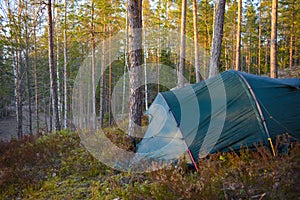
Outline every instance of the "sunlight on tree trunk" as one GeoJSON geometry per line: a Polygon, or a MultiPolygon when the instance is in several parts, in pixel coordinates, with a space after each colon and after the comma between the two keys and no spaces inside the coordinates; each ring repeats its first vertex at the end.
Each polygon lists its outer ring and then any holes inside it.
{"type": "Polygon", "coordinates": [[[183,87],[184,85],[185,66],[186,40],[185,41],[186,33],[186,14],[187,0],[182,0],[181,13],[181,18],[180,37],[180,58],[178,70],[178,87],[183,87]]]}
{"type": "Polygon", "coordinates": [[[278,77],[277,60],[277,12],[278,0],[272,0],[272,15],[271,32],[271,40],[270,57],[270,77],[272,78],[276,78],[278,77]]]}
{"type": "Polygon", "coordinates": [[[219,0],[217,4],[215,15],[214,26],[214,31],[211,55],[209,71],[209,78],[214,76],[218,74],[219,72],[220,58],[222,45],[223,29],[224,22],[225,4],[225,0],[219,0]]]}
{"type": "Polygon", "coordinates": [[[242,18],[242,0],[238,0],[238,18],[237,33],[236,35],[237,39],[236,48],[236,57],[235,70],[236,70],[240,71],[241,69],[240,62],[241,42],[241,34],[242,18]]]}
{"type": "Polygon", "coordinates": [[[195,0],[193,0],[193,20],[194,38],[194,48],[195,64],[194,62],[195,67],[196,81],[197,83],[201,81],[200,69],[199,54],[198,34],[198,27],[197,20],[198,22],[197,7],[197,1],[195,0]]]}

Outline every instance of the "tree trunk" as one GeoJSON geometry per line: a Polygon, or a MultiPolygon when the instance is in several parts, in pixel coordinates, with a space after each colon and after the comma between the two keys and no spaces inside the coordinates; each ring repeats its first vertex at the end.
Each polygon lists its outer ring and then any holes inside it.
{"type": "Polygon", "coordinates": [[[219,0],[218,4],[217,5],[214,23],[214,31],[212,48],[211,55],[209,71],[209,77],[212,77],[218,74],[219,71],[218,70],[220,62],[221,49],[223,33],[224,18],[225,8],[225,0],[219,0]]]}
{"type": "MultiPolygon", "coordinates": [[[[28,110],[28,115],[29,133],[31,134],[33,133],[32,128],[32,113],[31,100],[31,96],[30,79],[30,73],[29,56],[29,41],[28,31],[27,16],[25,18],[25,63],[26,73],[27,89],[26,87],[27,92],[28,110]]],[[[28,10],[26,4],[26,11],[28,10]]],[[[27,15],[27,13],[25,14],[27,15]]]]}
{"type": "MultiPolygon", "coordinates": [[[[145,97],[145,110],[148,110],[148,89],[147,80],[148,82],[147,75],[147,52],[148,54],[146,45],[145,30],[145,20],[142,21],[143,35],[143,44],[144,58],[143,56],[144,60],[143,62],[144,70],[144,86],[145,94],[144,99],[145,97]]],[[[142,9],[142,17],[144,20],[144,9],[142,9]]]]}
{"type": "MultiPolygon", "coordinates": [[[[258,67],[257,72],[258,70],[258,75],[262,74],[261,73],[261,45],[262,29],[262,13],[261,9],[260,10],[259,13],[259,25],[258,30],[259,28],[258,33],[258,67]]],[[[260,7],[261,8],[262,0],[261,0],[260,5],[260,7]]]]}
{"type": "Polygon", "coordinates": [[[278,0],[273,0],[272,3],[272,14],[271,31],[271,40],[270,57],[270,77],[272,78],[276,78],[278,77],[277,64],[277,12],[278,0]]]}
{"type": "MultiPolygon", "coordinates": [[[[8,14],[10,17],[10,27],[11,35],[15,35],[15,37],[14,41],[15,41],[17,46],[13,49],[15,56],[14,61],[14,65],[15,85],[15,102],[16,108],[17,128],[17,132],[18,138],[22,138],[23,136],[23,115],[22,96],[22,92],[23,94],[22,87],[23,83],[22,82],[22,76],[23,72],[21,58],[21,52],[20,48],[21,44],[21,32],[20,27],[17,26],[20,24],[17,24],[16,31],[18,33],[13,33],[12,29],[14,25],[12,24],[12,20],[14,20],[11,12],[10,7],[9,1],[7,1],[8,14]]],[[[21,1],[19,0],[18,3],[18,16],[17,23],[20,23],[21,23],[21,1]]]]}
{"type": "MultiPolygon", "coordinates": [[[[103,43],[102,50],[102,57],[101,70],[100,87],[100,94],[99,101],[100,111],[99,115],[100,121],[99,119],[100,127],[104,126],[103,125],[104,119],[104,111],[105,113],[104,104],[105,94],[104,90],[105,80],[105,70],[104,72],[106,65],[106,55],[105,57],[106,49],[106,40],[105,40],[101,43],[103,43]]],[[[104,34],[106,31],[106,25],[104,24],[103,29],[104,34]]]]}
{"type": "Polygon", "coordinates": [[[178,73],[178,87],[183,87],[184,85],[185,66],[185,60],[186,42],[185,38],[186,36],[186,14],[187,0],[182,0],[181,15],[181,21],[180,38],[180,57],[178,73]]]}
{"type": "Polygon", "coordinates": [[[291,69],[293,65],[293,48],[294,42],[293,44],[294,36],[294,25],[295,21],[294,23],[295,19],[295,9],[294,5],[295,1],[293,0],[291,6],[290,4],[291,8],[292,16],[291,15],[292,21],[292,22],[290,34],[289,52],[289,68],[291,69]]]}
{"type": "Polygon", "coordinates": [[[52,113],[54,126],[54,130],[56,131],[60,130],[59,114],[58,107],[57,85],[56,79],[55,75],[56,76],[54,64],[54,53],[53,51],[54,47],[53,40],[53,36],[52,9],[52,5],[51,0],[48,0],[47,6],[48,16],[48,49],[49,63],[50,83],[50,91],[52,103],[52,113]]]}
{"type": "MultiPolygon", "coordinates": [[[[236,69],[236,57],[235,59],[236,53],[236,35],[232,34],[231,40],[232,44],[231,42],[232,48],[232,58],[231,60],[232,64],[231,68],[234,69],[236,69]]],[[[236,19],[237,20],[236,12],[234,12],[234,14],[233,19],[235,23],[233,24],[233,28],[232,32],[235,33],[237,32],[236,28],[237,29],[236,19]]],[[[234,7],[236,4],[236,0],[234,0],[233,5],[234,7]]]]}
{"type": "Polygon", "coordinates": [[[67,80],[68,76],[67,71],[67,24],[66,26],[67,20],[67,11],[66,0],[64,0],[64,10],[65,8],[64,15],[64,128],[67,129],[68,127],[68,92],[68,87],[67,80]]]}
{"type": "Polygon", "coordinates": [[[39,104],[38,91],[38,87],[37,70],[37,40],[36,33],[37,21],[38,9],[35,13],[34,20],[34,79],[35,97],[35,106],[36,124],[36,133],[40,132],[39,131],[40,126],[39,113],[39,104]]]}
{"type": "Polygon", "coordinates": [[[241,25],[242,19],[242,0],[238,0],[238,20],[237,35],[236,34],[237,39],[236,48],[236,58],[235,69],[239,71],[241,70],[240,61],[241,44],[241,29],[242,23],[241,25]]]}
{"type": "Polygon", "coordinates": [[[128,134],[131,136],[138,135],[141,133],[142,111],[142,97],[141,82],[140,77],[142,77],[142,72],[141,68],[142,62],[142,6],[142,0],[128,0],[128,4],[129,32],[129,48],[130,70],[129,74],[130,78],[130,89],[129,112],[129,121],[128,134]]]}
{"type": "Polygon", "coordinates": [[[56,26],[56,73],[57,87],[57,91],[58,105],[59,119],[61,119],[61,114],[62,110],[61,99],[60,80],[60,49],[59,32],[60,29],[59,24],[59,8],[57,5],[56,10],[55,24],[56,26]]]}
{"type": "Polygon", "coordinates": [[[195,0],[193,0],[193,19],[194,37],[194,48],[195,64],[194,63],[195,67],[196,81],[197,83],[201,81],[200,68],[199,56],[198,41],[198,27],[197,20],[198,22],[197,7],[197,1],[195,0]]]}
{"type": "MultiPolygon", "coordinates": [[[[128,9],[126,10],[125,27],[126,25],[125,29],[126,33],[125,31],[126,36],[125,41],[125,49],[124,56],[125,64],[123,70],[123,82],[122,95],[122,99],[121,116],[122,120],[124,119],[125,107],[125,102],[126,84],[126,72],[128,69],[128,43],[129,39],[128,28],[128,9]]],[[[128,1],[125,2],[127,3],[126,7],[128,7],[128,1]]]]}
{"type": "MultiPolygon", "coordinates": [[[[112,97],[112,51],[109,51],[109,84],[108,101],[108,113],[109,115],[108,124],[110,127],[113,122],[112,115],[112,110],[111,106],[112,107],[111,103],[112,97]]],[[[113,27],[109,26],[109,49],[112,49],[112,28],[113,27]]]]}
{"type": "Polygon", "coordinates": [[[92,58],[92,89],[91,87],[92,91],[92,128],[95,129],[96,127],[96,94],[95,96],[96,90],[96,84],[95,77],[96,71],[95,54],[95,43],[94,26],[94,0],[92,0],[91,11],[91,40],[92,58]]]}

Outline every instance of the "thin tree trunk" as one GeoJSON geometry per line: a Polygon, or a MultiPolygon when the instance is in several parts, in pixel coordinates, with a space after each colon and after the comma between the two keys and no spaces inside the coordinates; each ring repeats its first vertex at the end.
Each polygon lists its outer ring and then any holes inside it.
{"type": "MultiPolygon", "coordinates": [[[[125,31],[126,36],[125,41],[125,49],[124,56],[125,64],[123,70],[123,81],[122,102],[121,115],[122,113],[122,121],[124,118],[125,102],[126,83],[126,79],[125,75],[128,68],[128,43],[129,39],[128,28],[128,8],[126,11],[126,23],[125,27],[126,33],[125,31]]],[[[126,7],[128,7],[128,1],[126,1],[126,7]]]]}
{"type": "MultiPolygon", "coordinates": [[[[112,104],[111,106],[112,94],[112,54],[110,50],[109,53],[109,84],[108,101],[108,115],[109,113],[108,125],[111,126],[112,122],[112,110],[111,108],[112,104]]],[[[112,47],[112,28],[110,25],[109,30],[109,49],[113,48],[112,47]]]]}
{"type": "Polygon", "coordinates": [[[17,132],[18,138],[22,138],[23,136],[23,127],[22,129],[23,124],[22,119],[23,119],[22,104],[22,79],[21,81],[22,67],[20,61],[20,56],[18,50],[16,50],[15,55],[16,56],[15,61],[15,67],[14,71],[15,75],[15,100],[16,108],[17,126],[17,132]]]}
{"type": "MultiPolygon", "coordinates": [[[[261,24],[262,18],[262,13],[261,9],[260,10],[259,13],[259,27],[257,28],[259,28],[258,32],[259,30],[258,35],[258,69],[257,69],[258,71],[258,75],[262,74],[261,73],[261,45],[262,29],[262,22],[261,24]]],[[[261,0],[260,5],[260,7],[261,8],[262,0],[261,0]]]]}
{"type": "Polygon", "coordinates": [[[241,44],[241,28],[242,24],[241,26],[242,16],[242,0],[238,0],[238,24],[236,38],[237,36],[236,51],[236,58],[235,69],[239,71],[241,70],[240,61],[241,44]]]}
{"type": "Polygon", "coordinates": [[[142,62],[142,6],[142,0],[128,0],[129,29],[129,45],[130,67],[130,73],[129,71],[130,79],[130,89],[129,112],[129,121],[128,134],[131,136],[138,135],[141,133],[142,111],[142,97],[141,82],[140,77],[142,77],[142,72],[141,68],[142,62]]]}
{"type": "Polygon", "coordinates": [[[56,73],[57,87],[58,109],[59,115],[59,119],[62,119],[61,114],[62,110],[61,99],[60,80],[60,49],[59,32],[60,29],[59,24],[59,7],[56,7],[56,15],[55,19],[56,31],[56,73]]]}
{"type": "Polygon", "coordinates": [[[178,87],[183,87],[184,85],[185,66],[185,60],[186,42],[185,38],[186,32],[186,14],[187,0],[182,0],[181,13],[181,20],[180,37],[180,58],[178,72],[178,87]]]}
{"type": "MultiPolygon", "coordinates": [[[[147,77],[147,49],[146,45],[145,30],[145,20],[142,21],[143,35],[143,42],[144,58],[143,56],[144,60],[144,64],[143,62],[144,70],[144,82],[145,98],[145,110],[148,110],[148,89],[147,80],[148,82],[147,77]]],[[[142,18],[144,18],[144,13],[142,9],[142,18]]]]}
{"type": "MultiPolygon", "coordinates": [[[[21,49],[20,51],[21,45],[21,38],[20,40],[21,34],[20,26],[21,25],[17,24],[15,40],[17,46],[14,51],[15,51],[15,63],[14,67],[15,83],[15,101],[16,107],[17,127],[17,132],[18,138],[22,138],[23,136],[23,116],[22,95],[22,74],[23,72],[21,58],[21,49]]],[[[18,16],[17,23],[21,23],[21,1],[19,0],[18,3],[18,16]]],[[[8,13],[10,17],[11,20],[13,16],[11,12],[10,7],[9,1],[7,1],[8,13]]],[[[10,27],[11,29],[14,27],[11,23],[13,21],[10,21],[10,27]]],[[[12,30],[11,31],[11,35],[14,35],[13,34],[12,30]]]]}
{"type": "Polygon", "coordinates": [[[39,131],[40,126],[39,113],[39,105],[38,88],[37,70],[37,42],[36,33],[37,23],[37,19],[38,9],[35,13],[34,20],[34,79],[35,97],[35,106],[36,124],[36,133],[40,132],[39,131]]]}
{"type": "Polygon", "coordinates": [[[68,127],[68,92],[68,87],[67,80],[68,76],[67,69],[67,24],[66,26],[67,20],[67,11],[66,0],[64,0],[64,10],[65,8],[64,17],[64,128],[67,129],[68,127]]]}
{"type": "MultiPolygon", "coordinates": [[[[32,128],[32,115],[31,98],[30,80],[30,73],[29,56],[29,52],[28,31],[27,16],[24,17],[26,18],[25,21],[25,62],[27,87],[27,95],[28,107],[28,111],[29,129],[29,133],[31,134],[33,133],[32,128]]],[[[26,3],[26,9],[25,9],[27,12],[27,5],[26,3]]],[[[27,15],[27,13],[25,14],[27,15]]]]}
{"type": "Polygon", "coordinates": [[[52,102],[52,113],[54,124],[54,130],[56,131],[60,130],[59,114],[58,109],[58,105],[57,88],[57,84],[55,76],[56,76],[54,64],[54,55],[53,51],[54,47],[53,40],[53,36],[52,9],[52,5],[51,0],[48,0],[47,6],[48,14],[48,49],[49,63],[50,83],[50,91],[52,102]]]}
{"type": "Polygon", "coordinates": [[[198,27],[197,20],[198,22],[197,7],[197,1],[195,0],[193,0],[193,19],[194,37],[194,49],[195,63],[195,67],[196,81],[197,83],[201,81],[200,68],[199,56],[198,41],[198,27]]]}
{"type": "MultiPolygon", "coordinates": [[[[161,51],[160,44],[161,41],[160,40],[161,34],[160,36],[160,31],[159,31],[158,38],[158,44],[157,44],[158,46],[156,51],[157,57],[157,70],[156,68],[157,72],[157,93],[161,92],[160,91],[160,55],[161,51]]],[[[160,26],[161,22],[160,18],[158,18],[158,31],[159,29],[160,30],[160,26]]],[[[159,5],[161,5],[161,1],[159,0],[159,5]]],[[[167,44],[169,44],[168,42],[167,44]]],[[[147,106],[148,108],[148,105],[147,106]]]]}
{"type": "Polygon", "coordinates": [[[294,8],[295,1],[293,0],[291,6],[290,4],[291,8],[292,16],[291,15],[292,21],[290,36],[289,52],[289,68],[291,69],[293,65],[293,48],[294,42],[293,44],[294,38],[294,29],[295,13],[295,6],[294,8]]]}
{"type": "MultiPolygon", "coordinates": [[[[235,58],[236,52],[236,35],[234,34],[232,34],[231,40],[232,44],[232,60],[231,58],[232,64],[232,69],[236,69],[236,56],[235,58]]],[[[233,28],[232,33],[235,33],[237,32],[236,28],[237,30],[236,18],[237,20],[236,12],[234,12],[233,20],[234,20],[233,28]]],[[[236,0],[234,0],[233,5],[234,7],[236,4],[236,0]]]]}
{"type": "Polygon", "coordinates": [[[95,74],[96,70],[95,55],[95,43],[94,26],[94,0],[92,0],[91,11],[91,39],[92,57],[92,75],[91,73],[92,79],[92,115],[92,128],[95,129],[96,127],[96,89],[95,74]]]}
{"type": "MultiPolygon", "coordinates": [[[[102,48],[102,62],[101,71],[100,88],[100,96],[99,100],[100,110],[99,116],[100,120],[99,119],[100,127],[104,126],[103,125],[104,119],[104,111],[105,113],[104,104],[104,97],[105,91],[104,93],[105,77],[105,70],[104,72],[106,65],[106,59],[105,55],[106,49],[106,43],[104,40],[102,48]]],[[[106,26],[104,23],[103,31],[105,34],[106,30],[106,26]]]]}
{"type": "MultiPolygon", "coordinates": [[[[43,95],[42,97],[43,101],[43,109],[44,117],[45,127],[47,128],[45,128],[48,133],[50,131],[48,126],[47,111],[47,107],[45,94],[44,90],[45,92],[45,85],[44,83],[42,88],[43,88],[42,96],[43,95]]],[[[49,118],[51,118],[50,113],[49,111],[49,118]]],[[[49,108],[50,103],[48,106],[49,108]]],[[[50,101],[51,103],[51,100],[50,101]]]]}
{"type": "Polygon", "coordinates": [[[272,15],[271,32],[271,40],[270,57],[270,77],[272,78],[276,78],[278,77],[277,64],[277,14],[278,0],[273,0],[272,3],[272,15]]]}
{"type": "Polygon", "coordinates": [[[219,0],[218,4],[217,5],[214,23],[214,32],[212,48],[211,55],[209,71],[209,77],[212,77],[218,74],[218,70],[220,63],[221,48],[223,35],[224,16],[225,10],[225,0],[219,0]]]}

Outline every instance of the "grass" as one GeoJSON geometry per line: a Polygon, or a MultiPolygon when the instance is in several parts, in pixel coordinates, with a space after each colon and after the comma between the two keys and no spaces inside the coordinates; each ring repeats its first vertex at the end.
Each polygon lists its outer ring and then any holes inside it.
{"type": "MultiPolygon", "coordinates": [[[[58,133],[36,136],[28,136],[20,140],[13,140],[9,142],[0,142],[0,199],[297,199],[300,195],[300,150],[298,144],[291,144],[290,153],[273,157],[267,147],[259,147],[256,152],[244,148],[240,152],[218,153],[198,162],[200,171],[196,173],[187,169],[186,163],[180,162],[178,166],[170,166],[164,169],[150,173],[136,174],[121,172],[117,173],[94,159],[81,144],[78,135],[74,132],[62,131],[58,133]]],[[[123,141],[128,141],[122,132],[117,129],[107,129],[108,134],[111,139],[118,142],[123,141]]],[[[127,145],[119,144],[124,148],[131,148],[127,145]]]]}

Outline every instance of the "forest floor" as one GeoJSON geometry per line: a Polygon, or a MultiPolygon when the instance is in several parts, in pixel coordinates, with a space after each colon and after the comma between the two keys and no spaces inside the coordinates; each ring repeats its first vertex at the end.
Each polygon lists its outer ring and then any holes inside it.
{"type": "MultiPolygon", "coordinates": [[[[253,151],[244,149],[239,152],[221,153],[212,155],[208,158],[198,161],[199,172],[195,172],[187,168],[186,162],[181,161],[177,166],[170,166],[156,172],[135,174],[128,172],[119,172],[115,171],[96,160],[83,146],[76,132],[61,131],[56,134],[48,134],[35,136],[31,135],[21,140],[12,140],[8,142],[0,142],[0,199],[6,200],[15,199],[30,199],[34,200],[43,199],[112,199],[116,200],[125,199],[245,199],[300,199],[300,149],[299,144],[291,143],[289,153],[273,156],[268,148],[260,147],[253,151]]],[[[116,141],[123,141],[126,136],[116,132],[112,129],[106,129],[107,136],[116,141]]],[[[128,149],[128,144],[123,143],[121,148],[128,149]]]]}

